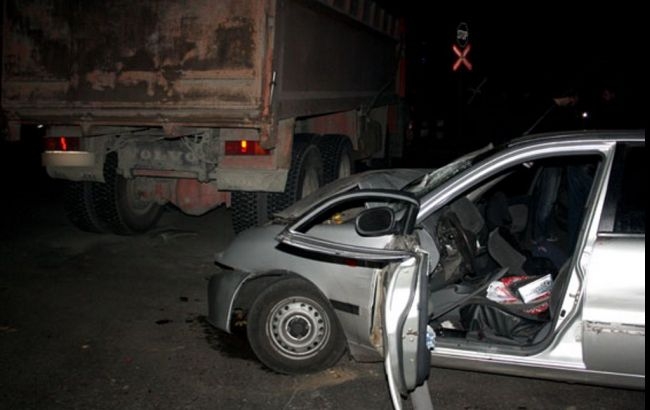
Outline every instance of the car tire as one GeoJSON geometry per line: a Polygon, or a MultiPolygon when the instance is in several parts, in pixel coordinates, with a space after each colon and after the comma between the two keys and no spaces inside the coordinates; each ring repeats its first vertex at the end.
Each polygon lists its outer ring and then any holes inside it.
{"type": "Polygon", "coordinates": [[[95,185],[95,192],[98,202],[97,215],[106,226],[114,233],[121,235],[131,235],[145,232],[155,226],[163,211],[163,207],[154,201],[148,201],[138,198],[135,189],[136,180],[132,179],[127,179],[116,173],[118,161],[116,153],[111,153],[106,158],[104,165],[104,173],[105,183],[95,185]]]}
{"type": "Polygon", "coordinates": [[[292,162],[284,192],[276,193],[241,191],[233,191],[231,198],[232,218],[233,230],[237,233],[254,226],[261,225],[270,219],[274,213],[279,212],[323,185],[323,167],[319,149],[313,143],[313,136],[309,134],[295,135],[292,153],[292,162]]]}
{"type": "Polygon", "coordinates": [[[347,136],[338,134],[333,134],[321,136],[318,140],[317,145],[320,151],[323,164],[323,175],[325,184],[350,175],[355,172],[353,153],[353,147],[351,141],[347,136]]]}
{"type": "Polygon", "coordinates": [[[279,373],[288,374],[303,374],[321,371],[335,365],[343,354],[346,348],[345,338],[337,318],[327,299],[316,289],[306,281],[296,278],[285,278],[274,283],[263,291],[254,302],[247,316],[247,336],[252,349],[260,361],[269,368],[279,373]]]}
{"type": "Polygon", "coordinates": [[[107,232],[108,228],[104,222],[99,217],[97,212],[98,204],[95,195],[96,186],[100,183],[85,181],[64,181],[63,193],[64,203],[64,211],[69,221],[79,229],[87,232],[100,233],[107,232]]]}

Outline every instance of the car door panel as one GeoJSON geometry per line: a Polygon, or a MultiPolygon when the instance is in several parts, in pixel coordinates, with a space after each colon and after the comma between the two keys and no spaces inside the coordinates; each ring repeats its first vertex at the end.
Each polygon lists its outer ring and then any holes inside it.
{"type": "Polygon", "coordinates": [[[428,313],[428,289],[427,285],[428,271],[428,254],[416,248],[414,256],[393,267],[387,276],[386,291],[386,300],[384,306],[384,335],[385,365],[394,406],[401,409],[399,395],[406,395],[424,382],[429,373],[430,361],[430,353],[426,344],[428,313]]]}
{"type": "Polygon", "coordinates": [[[645,143],[621,143],[617,148],[608,183],[602,191],[603,202],[601,215],[597,215],[598,227],[590,258],[586,263],[588,269],[583,310],[583,355],[587,369],[615,373],[645,374],[645,201],[643,177],[647,174],[645,143]]]}
{"type": "Polygon", "coordinates": [[[635,374],[645,374],[645,261],[644,257],[645,243],[644,238],[601,237],[596,242],[590,264],[583,313],[583,340],[584,360],[588,369],[611,372],[631,372],[635,374]]]}

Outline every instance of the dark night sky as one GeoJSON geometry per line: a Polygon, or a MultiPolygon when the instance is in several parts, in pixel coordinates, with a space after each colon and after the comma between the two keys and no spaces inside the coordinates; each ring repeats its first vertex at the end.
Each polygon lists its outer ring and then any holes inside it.
{"type": "MultiPolygon", "coordinates": [[[[417,106],[421,117],[427,117],[431,120],[442,117],[471,122],[472,112],[484,111],[480,115],[488,115],[487,109],[494,109],[494,99],[501,94],[514,101],[524,95],[531,100],[550,101],[551,97],[571,94],[579,96],[581,108],[590,109],[598,103],[604,87],[612,89],[626,113],[625,119],[616,124],[617,128],[643,128],[645,124],[644,114],[646,34],[639,5],[632,6],[622,3],[610,4],[599,9],[591,5],[585,9],[571,3],[571,10],[566,10],[567,6],[525,2],[522,6],[499,9],[461,5],[454,7],[427,2],[393,2],[387,0],[382,3],[394,13],[404,16],[407,24],[408,86],[410,102],[417,106]],[[455,41],[456,28],[461,21],[469,25],[471,50],[469,56],[473,66],[472,72],[452,72],[451,67],[455,59],[451,49],[455,41]],[[477,94],[470,107],[467,103],[472,93],[482,83],[481,94],[477,94]]],[[[535,119],[542,108],[530,108],[527,120],[535,119]]],[[[510,132],[519,133],[525,128],[523,119],[520,128],[510,132]]]]}
{"type": "Polygon", "coordinates": [[[486,15],[468,12],[442,13],[431,19],[412,18],[412,43],[425,42],[431,45],[429,58],[437,60],[453,59],[450,49],[458,22],[464,21],[469,24],[470,38],[473,48],[472,54],[475,70],[481,74],[534,82],[560,80],[571,81],[580,77],[612,74],[616,71],[623,73],[640,69],[644,46],[640,23],[635,25],[633,17],[597,14],[589,16],[561,14],[533,19],[522,17],[506,17],[502,15],[486,15]],[[448,52],[446,56],[442,52],[446,47],[448,52]]]}

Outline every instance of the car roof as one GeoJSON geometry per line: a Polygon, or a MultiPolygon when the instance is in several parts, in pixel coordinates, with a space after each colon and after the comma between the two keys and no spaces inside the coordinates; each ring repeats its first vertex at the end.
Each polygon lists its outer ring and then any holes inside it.
{"type": "Polygon", "coordinates": [[[645,128],[638,130],[587,130],[575,131],[555,132],[532,134],[514,139],[505,144],[506,147],[515,147],[525,145],[532,143],[540,143],[558,141],[571,141],[592,140],[597,139],[611,141],[645,141],[645,128]]]}

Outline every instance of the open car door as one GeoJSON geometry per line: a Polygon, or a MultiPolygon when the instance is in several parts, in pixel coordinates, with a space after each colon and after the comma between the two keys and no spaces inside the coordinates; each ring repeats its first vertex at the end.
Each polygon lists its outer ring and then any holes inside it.
{"type": "Polygon", "coordinates": [[[428,255],[416,246],[411,256],[400,263],[389,267],[389,273],[386,277],[386,299],[383,307],[384,329],[384,354],[385,366],[392,400],[395,409],[401,409],[401,397],[408,394],[424,383],[429,375],[430,363],[430,356],[429,347],[433,348],[433,333],[430,334],[431,340],[427,340],[428,303],[427,280],[428,255]]]}
{"type": "Polygon", "coordinates": [[[427,344],[427,276],[430,256],[420,248],[413,230],[420,203],[411,195],[400,191],[360,190],[339,195],[322,201],[279,234],[276,239],[284,244],[331,258],[349,259],[380,264],[385,271],[383,287],[385,292],[383,302],[377,309],[382,309],[383,323],[383,352],[391,396],[396,409],[402,409],[402,397],[427,381],[430,365],[430,354],[427,344]],[[310,235],[309,230],[313,225],[329,218],[329,214],[337,210],[349,208],[348,204],[363,208],[354,219],[356,232],[362,237],[392,235],[389,247],[378,248],[340,243],[310,235]]]}

